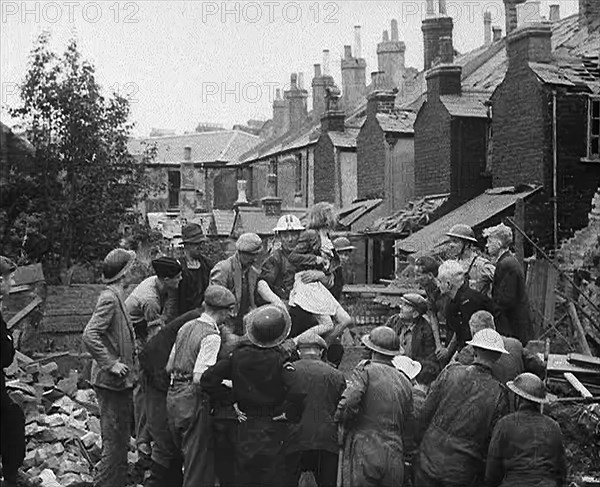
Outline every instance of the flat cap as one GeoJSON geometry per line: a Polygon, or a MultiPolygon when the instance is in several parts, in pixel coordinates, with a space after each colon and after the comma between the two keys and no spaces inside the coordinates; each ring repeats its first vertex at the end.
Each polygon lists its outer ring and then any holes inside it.
{"type": "Polygon", "coordinates": [[[422,296],[418,294],[414,293],[407,293],[402,296],[400,300],[411,306],[421,314],[421,315],[426,313],[428,308],[428,301],[422,296]]]}
{"type": "Polygon", "coordinates": [[[262,250],[262,240],[257,234],[253,233],[244,233],[237,239],[236,244],[236,249],[240,252],[244,252],[248,253],[257,254],[262,250]]]}
{"type": "Polygon", "coordinates": [[[236,303],[235,297],[231,291],[223,286],[214,284],[208,286],[205,291],[204,296],[204,300],[207,305],[211,307],[218,308],[228,308],[236,303]]]}
{"type": "Polygon", "coordinates": [[[171,278],[177,276],[182,270],[181,266],[177,260],[171,257],[162,256],[152,261],[152,266],[157,276],[163,278],[171,278]]]}
{"type": "Polygon", "coordinates": [[[325,341],[321,336],[316,333],[307,333],[309,334],[304,334],[298,337],[297,344],[297,348],[318,346],[322,349],[328,349],[327,345],[325,341]]]}

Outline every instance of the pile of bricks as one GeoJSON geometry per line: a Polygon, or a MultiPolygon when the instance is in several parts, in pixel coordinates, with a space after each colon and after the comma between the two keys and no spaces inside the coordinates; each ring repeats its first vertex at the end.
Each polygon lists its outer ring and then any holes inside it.
{"type": "MultiPolygon", "coordinates": [[[[21,406],[25,414],[26,455],[22,469],[32,484],[44,487],[79,487],[92,486],[95,467],[100,458],[102,445],[99,415],[99,410],[93,389],[78,389],[79,373],[72,369],[67,377],[61,378],[58,374],[58,367],[55,362],[41,363],[18,353],[11,367],[6,369],[7,381],[7,390],[12,399],[21,406]]],[[[135,475],[138,460],[133,438],[128,455],[131,477],[135,475]]]]}

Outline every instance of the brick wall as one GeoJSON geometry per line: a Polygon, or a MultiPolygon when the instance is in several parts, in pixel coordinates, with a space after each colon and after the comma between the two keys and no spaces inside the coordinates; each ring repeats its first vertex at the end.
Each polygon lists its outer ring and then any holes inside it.
{"type": "Polygon", "coordinates": [[[208,169],[207,186],[209,186],[212,179],[212,209],[232,209],[235,201],[237,200],[237,168],[216,168],[216,169],[208,169]]]}
{"type": "Polygon", "coordinates": [[[399,210],[405,207],[408,202],[414,198],[415,186],[415,177],[414,173],[415,167],[414,142],[414,137],[405,135],[396,139],[394,144],[389,148],[388,157],[386,164],[386,202],[388,210],[391,213],[399,210]]]}
{"type": "Polygon", "coordinates": [[[314,150],[314,202],[326,201],[335,203],[335,189],[336,187],[335,180],[337,176],[334,146],[330,138],[327,134],[323,134],[319,139],[314,150]]]}
{"type": "Polygon", "coordinates": [[[386,153],[384,133],[375,117],[368,117],[362,127],[357,138],[357,191],[359,199],[366,198],[383,198],[385,195],[385,167],[386,153]]]}
{"type": "Polygon", "coordinates": [[[426,195],[450,192],[451,131],[450,116],[441,103],[434,100],[425,103],[420,110],[415,123],[414,149],[415,153],[415,197],[421,197],[426,195]]]}
{"type": "Polygon", "coordinates": [[[492,96],[493,110],[492,122],[493,138],[493,158],[492,167],[494,187],[510,186],[522,183],[550,183],[550,173],[546,168],[546,161],[551,157],[551,129],[548,111],[548,97],[541,83],[529,68],[524,66],[516,66],[509,69],[504,80],[492,96]]]}
{"type": "Polygon", "coordinates": [[[491,185],[491,179],[484,175],[486,164],[486,154],[487,120],[478,118],[454,118],[452,122],[452,159],[451,196],[458,201],[466,201],[480,194],[491,185]]]}

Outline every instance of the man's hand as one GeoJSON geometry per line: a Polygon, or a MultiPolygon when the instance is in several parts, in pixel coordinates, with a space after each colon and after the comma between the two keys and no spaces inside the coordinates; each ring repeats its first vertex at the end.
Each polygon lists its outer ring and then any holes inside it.
{"type": "Polygon", "coordinates": [[[450,353],[447,347],[441,347],[438,349],[436,349],[435,354],[438,361],[443,363],[444,362],[448,359],[450,353]]]}
{"type": "Polygon", "coordinates": [[[117,375],[118,377],[122,377],[126,376],[129,372],[129,367],[121,362],[118,361],[110,367],[109,371],[113,374],[117,375]]]}
{"type": "Polygon", "coordinates": [[[302,273],[301,278],[302,282],[306,284],[314,282],[318,282],[322,280],[325,276],[323,272],[322,271],[314,270],[307,270],[302,273]]]}

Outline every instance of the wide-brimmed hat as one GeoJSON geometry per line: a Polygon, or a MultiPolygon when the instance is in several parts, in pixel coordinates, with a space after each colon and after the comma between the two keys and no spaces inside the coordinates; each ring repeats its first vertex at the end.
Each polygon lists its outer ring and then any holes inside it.
{"type": "Polygon", "coordinates": [[[404,373],[410,380],[414,380],[421,371],[422,366],[419,362],[414,360],[409,357],[403,355],[399,355],[392,358],[392,363],[396,369],[404,373]]]}
{"type": "Polygon", "coordinates": [[[448,236],[475,243],[478,243],[474,233],[471,227],[465,224],[457,224],[452,226],[450,230],[445,234],[448,236]]]}
{"type": "Polygon", "coordinates": [[[549,402],[549,400],[545,385],[541,379],[532,373],[522,373],[512,381],[507,382],[507,387],[517,395],[527,400],[541,404],[549,402]]]}
{"type": "Polygon", "coordinates": [[[405,352],[400,345],[398,337],[394,331],[394,330],[386,326],[380,326],[373,329],[370,333],[363,336],[361,341],[365,346],[371,350],[384,355],[393,356],[401,355],[405,352]]]}
{"type": "Polygon", "coordinates": [[[109,284],[118,280],[126,274],[132,267],[135,261],[136,254],[135,251],[118,248],[113,250],[108,253],[103,262],[103,282],[109,284]]]}
{"type": "Polygon", "coordinates": [[[333,242],[334,247],[337,252],[351,251],[356,249],[356,247],[351,245],[351,243],[349,239],[345,237],[337,237],[333,242]]]}
{"type": "Polygon", "coordinates": [[[504,354],[510,353],[505,349],[502,337],[498,332],[492,329],[482,329],[474,335],[472,340],[465,342],[468,344],[476,348],[497,352],[504,354]]]}
{"type": "Polygon", "coordinates": [[[244,318],[246,335],[250,342],[255,345],[262,348],[272,348],[279,345],[284,342],[290,333],[292,324],[291,319],[286,309],[272,304],[268,304],[255,309],[244,318]]]}
{"type": "Polygon", "coordinates": [[[421,315],[425,314],[428,309],[428,300],[419,294],[415,293],[406,293],[400,297],[401,302],[403,302],[409,305],[414,309],[421,315]]]}
{"type": "Polygon", "coordinates": [[[275,233],[280,232],[297,232],[302,231],[305,229],[300,220],[297,216],[291,214],[287,214],[280,217],[278,221],[276,226],[273,230],[275,233]]]}
{"type": "Polygon", "coordinates": [[[153,268],[157,276],[161,278],[172,278],[176,276],[181,273],[182,269],[180,263],[174,258],[166,256],[163,256],[156,259],[151,262],[153,268]]]}
{"type": "Polygon", "coordinates": [[[182,243],[200,243],[205,242],[206,238],[202,229],[200,225],[195,223],[190,223],[182,228],[181,232],[182,234],[182,243]]]}

